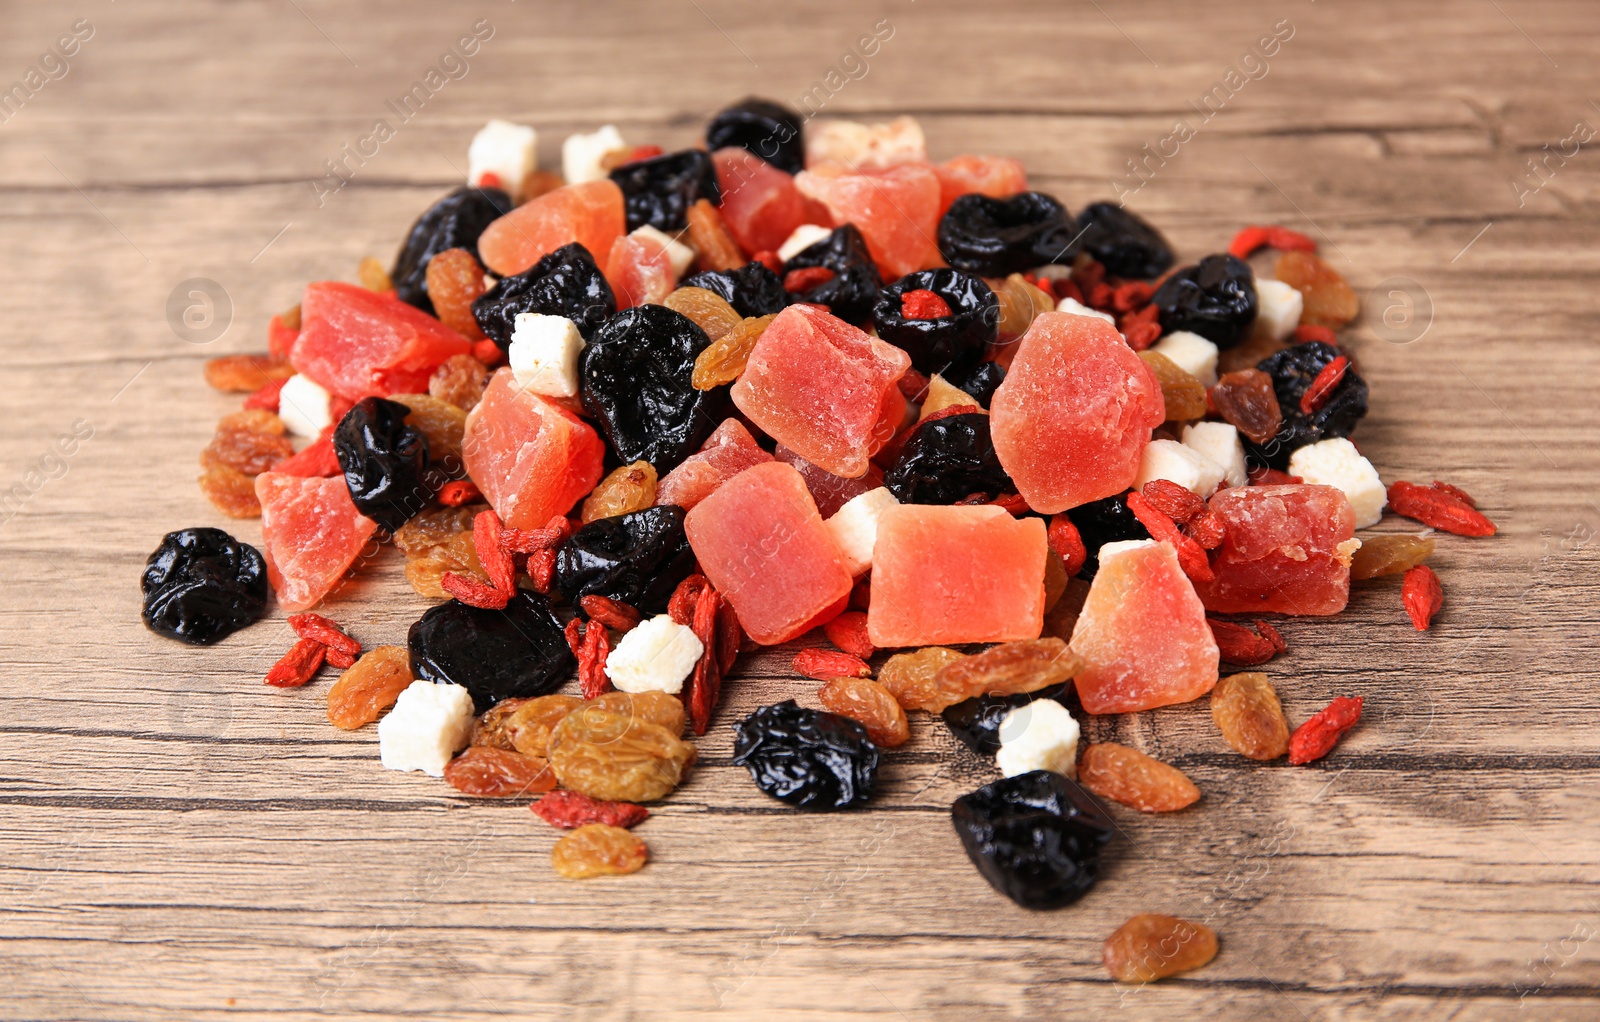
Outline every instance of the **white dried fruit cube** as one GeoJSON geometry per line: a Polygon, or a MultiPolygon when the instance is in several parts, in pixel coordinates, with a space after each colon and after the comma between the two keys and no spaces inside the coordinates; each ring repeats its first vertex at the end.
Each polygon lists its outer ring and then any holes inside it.
{"type": "Polygon", "coordinates": [[[630,236],[641,240],[665,253],[671,268],[674,280],[680,279],[695,259],[695,254],[693,250],[670,235],[650,225],[644,225],[631,232],[630,236]]]}
{"type": "Polygon", "coordinates": [[[1208,339],[1189,331],[1176,331],[1160,338],[1150,350],[1160,353],[1184,370],[1194,376],[1206,387],[1214,386],[1218,378],[1217,370],[1219,351],[1218,346],[1208,339]]]}
{"type": "Polygon", "coordinates": [[[1095,317],[1115,325],[1115,317],[1108,313],[1093,309],[1068,296],[1060,299],[1056,307],[1056,311],[1077,315],[1095,317]]]}
{"type": "Polygon", "coordinates": [[[1244,486],[1249,481],[1244,449],[1236,427],[1228,423],[1205,421],[1183,427],[1182,444],[1209,458],[1223,470],[1223,483],[1230,487],[1244,486]]]}
{"type": "Polygon", "coordinates": [[[1201,453],[1176,441],[1157,439],[1147,444],[1142,453],[1139,473],[1135,483],[1135,488],[1141,488],[1154,479],[1170,480],[1192,491],[1202,497],[1209,497],[1223,480],[1223,468],[1201,453]]]}
{"type": "Polygon", "coordinates": [[[643,621],[625,634],[606,659],[605,672],[618,690],[633,693],[652,691],[679,693],[704,651],[704,646],[690,627],[676,623],[669,615],[663,614],[643,621]]]}
{"type": "Polygon", "coordinates": [[[308,438],[316,438],[331,422],[331,405],[329,392],[310,378],[297,373],[286,381],[279,394],[279,416],[292,434],[308,438]]]}
{"type": "Polygon", "coordinates": [[[1254,336],[1266,336],[1276,341],[1283,341],[1291,335],[1299,324],[1303,309],[1303,295],[1289,284],[1276,280],[1257,277],[1255,283],[1258,301],[1258,314],[1253,329],[1254,336]]]}
{"type": "Polygon", "coordinates": [[[860,576],[871,567],[879,520],[886,509],[896,506],[900,503],[886,487],[880,487],[858,495],[845,503],[825,523],[841,552],[846,566],[853,576],[860,576]]]}
{"type": "Polygon", "coordinates": [[[472,697],[463,686],[417,680],[401,692],[393,707],[379,723],[380,760],[385,768],[404,771],[420,770],[434,777],[440,777],[456,751],[467,745],[474,719],[472,697]]]}
{"type": "Polygon", "coordinates": [[[491,120],[473,137],[468,150],[468,183],[474,186],[482,185],[486,175],[493,174],[498,180],[498,186],[508,192],[514,202],[520,201],[525,183],[536,167],[536,132],[534,128],[501,120],[491,120]]]}
{"type": "Polygon", "coordinates": [[[522,312],[515,317],[508,355],[509,365],[519,386],[526,390],[553,397],[574,397],[579,389],[578,371],[579,357],[586,345],[575,323],[566,317],[522,312]]]}
{"type": "Polygon", "coordinates": [[[779,258],[787,262],[812,245],[827,238],[831,233],[830,229],[814,224],[802,224],[796,228],[778,250],[779,258]]]}
{"type": "MultiPolygon", "coordinates": [[[[563,172],[567,185],[605,179],[610,174],[601,163],[607,153],[624,148],[626,144],[615,125],[608,124],[591,133],[576,133],[568,136],[563,142],[562,151],[563,172]]],[[[596,253],[597,257],[603,257],[604,253],[596,253]]]]}
{"type": "Polygon", "coordinates": [[[1377,471],[1370,461],[1360,454],[1352,442],[1345,438],[1329,438],[1297,449],[1290,455],[1289,474],[1300,476],[1305,483],[1335,486],[1344,492],[1355,514],[1355,528],[1364,528],[1375,524],[1381,519],[1386,503],[1386,490],[1377,471]]]}
{"type": "Polygon", "coordinates": [[[1067,709],[1053,699],[1045,698],[1011,709],[1002,720],[999,730],[1000,746],[995,761],[1004,776],[1010,777],[1036,770],[1047,770],[1076,778],[1077,748],[1080,736],[1080,726],[1067,709]]]}
{"type": "Polygon", "coordinates": [[[869,124],[845,120],[823,120],[807,127],[805,139],[807,167],[833,162],[853,170],[884,169],[907,163],[926,163],[928,158],[924,132],[915,117],[901,116],[888,122],[869,124]]]}

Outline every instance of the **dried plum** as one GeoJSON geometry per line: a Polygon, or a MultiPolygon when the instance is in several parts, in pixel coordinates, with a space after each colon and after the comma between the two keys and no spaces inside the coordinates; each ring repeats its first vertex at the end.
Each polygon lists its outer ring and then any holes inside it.
{"type": "Polygon", "coordinates": [[[543,596],[521,589],[502,610],[475,608],[454,600],[431,609],[410,627],[408,637],[411,670],[417,679],[464,686],[472,696],[476,712],[482,713],[504,698],[540,696],[557,690],[577,665],[560,623],[543,596]]]}
{"type": "Polygon", "coordinates": [[[959,358],[978,358],[998,335],[999,303],[993,291],[983,280],[957,270],[945,268],[919,271],[907,275],[882,289],[873,316],[879,337],[909,353],[914,368],[929,374],[939,372],[959,358]],[[952,315],[928,319],[907,319],[901,309],[904,294],[921,290],[931,291],[948,305],[952,315]]]}
{"type": "Polygon", "coordinates": [[[989,415],[981,413],[963,413],[927,420],[918,425],[904,443],[898,457],[885,474],[884,483],[900,502],[915,504],[954,504],[978,492],[993,497],[1016,489],[1000,463],[991,438],[989,415]]]}
{"type": "Polygon", "coordinates": [[[1077,223],[1080,234],[1080,248],[1104,266],[1107,275],[1118,278],[1148,280],[1159,276],[1172,266],[1174,255],[1166,239],[1144,219],[1115,203],[1101,202],[1089,204],[1080,214],[1077,223]]]}
{"type": "Polygon", "coordinates": [[[1335,346],[1314,340],[1282,350],[1260,362],[1257,368],[1271,377],[1282,416],[1282,423],[1276,435],[1265,444],[1257,444],[1244,437],[1247,456],[1252,463],[1284,470],[1294,450],[1327,438],[1350,436],[1368,410],[1368,385],[1353,368],[1347,369],[1322,406],[1309,416],[1301,411],[1301,398],[1321,370],[1342,353],[1335,346]]]}
{"type": "Polygon", "coordinates": [[[1038,770],[998,780],[954,801],[951,820],[972,862],[994,888],[1026,909],[1055,909],[1080,899],[1098,878],[1100,853],[1113,834],[1113,825],[1101,804],[1077,783],[1053,771],[1038,770]]]}
{"type": "Polygon", "coordinates": [[[1150,534],[1128,507],[1125,494],[1105,498],[1069,509],[1066,514],[1077,530],[1088,554],[1078,577],[1092,580],[1098,569],[1098,549],[1107,543],[1120,541],[1150,539],[1150,534]]]}
{"type": "Polygon", "coordinates": [[[1198,264],[1178,269],[1155,290],[1152,302],[1158,309],[1163,334],[1181,331],[1193,332],[1214,342],[1220,348],[1231,348],[1246,338],[1257,316],[1258,300],[1250,264],[1228,254],[1206,256],[1198,264]]]}
{"type": "Polygon", "coordinates": [[[1004,278],[1008,274],[1051,263],[1070,263],[1078,248],[1074,242],[1078,229],[1068,211],[1057,199],[1040,192],[1024,192],[1001,200],[973,192],[956,198],[939,222],[937,238],[940,251],[949,265],[976,275],[1004,278]]]}
{"type": "Polygon", "coordinates": [[[778,103],[754,97],[749,97],[717,114],[708,125],[706,132],[707,150],[714,151],[731,145],[743,148],[775,167],[790,174],[796,174],[804,169],[804,147],[802,122],[795,113],[778,103]]]}
{"type": "Polygon", "coordinates": [[[573,242],[547,254],[522,274],[502,279],[472,303],[472,312],[480,328],[504,350],[509,350],[517,314],[528,313],[563,316],[574,321],[585,339],[590,339],[603,323],[617,312],[617,305],[613,291],[588,249],[579,243],[573,242]]]}
{"type": "Polygon", "coordinates": [[[860,231],[852,224],[846,224],[835,229],[825,238],[802,250],[784,264],[787,271],[821,266],[834,272],[834,278],[793,296],[793,300],[827,306],[832,315],[861,327],[870,322],[882,285],[881,278],[860,231]]]}
{"type": "Polygon", "coordinates": [[[142,618],[147,627],[161,635],[198,645],[212,644],[259,619],[267,608],[268,586],[265,563],[259,551],[217,528],[198,527],[169,532],[148,559],[141,581],[143,600],[142,618]]]}
{"type": "Polygon", "coordinates": [[[333,436],[335,452],[356,509],[392,533],[429,503],[445,480],[444,474],[429,466],[429,448],[426,436],[405,421],[411,410],[405,405],[382,398],[370,397],[357,402],[341,420],[333,436]]]}
{"type": "Polygon", "coordinates": [[[953,735],[980,756],[992,757],[998,752],[1001,742],[1001,725],[1007,714],[1013,709],[1041,699],[1053,699],[1061,703],[1069,684],[1065,682],[1034,691],[1008,695],[980,695],[946,707],[941,713],[942,719],[953,735]]]}
{"type": "Polygon", "coordinates": [[[707,334],[690,319],[667,307],[649,304],[627,309],[608,320],[582,354],[580,364],[580,395],[585,412],[594,420],[622,464],[648,460],[662,475],[693,453],[725,416],[730,402],[726,385],[702,392],[692,385],[695,359],[711,342],[707,334]]]}
{"type": "Polygon", "coordinates": [[[628,604],[648,615],[664,610],[675,587],[694,570],[695,559],[684,530],[685,509],[674,505],[664,505],[594,521],[581,527],[558,548],[553,585],[571,604],[588,595],[599,595],[628,604]]]}
{"type": "Polygon", "coordinates": [[[399,299],[431,314],[435,311],[427,292],[426,269],[434,255],[453,248],[462,248],[477,256],[477,240],[489,224],[512,209],[513,204],[506,192],[496,188],[462,187],[452,192],[427,209],[412,226],[389,274],[399,299]]]}
{"type": "Polygon", "coordinates": [[[678,287],[698,287],[711,291],[730,303],[741,317],[757,317],[780,312],[787,307],[789,299],[781,278],[764,264],[752,261],[743,266],[727,270],[701,272],[681,281],[678,287]]]}
{"type": "Polygon", "coordinates": [[[959,360],[941,373],[945,381],[968,394],[982,407],[988,408],[998,387],[1005,377],[1006,369],[994,360],[959,360]]]}
{"type": "Polygon", "coordinates": [[[733,763],[747,767],[758,788],[770,796],[799,808],[820,811],[848,808],[866,802],[871,794],[880,756],[862,724],[837,714],[803,708],[790,700],[754,711],[737,729],[733,763]]]}
{"type": "Polygon", "coordinates": [[[713,204],[719,203],[720,195],[714,166],[708,151],[690,148],[679,152],[633,161],[610,171],[610,178],[623,192],[627,231],[632,231],[646,224],[670,233],[682,231],[687,225],[687,210],[698,199],[707,199],[713,204]]]}

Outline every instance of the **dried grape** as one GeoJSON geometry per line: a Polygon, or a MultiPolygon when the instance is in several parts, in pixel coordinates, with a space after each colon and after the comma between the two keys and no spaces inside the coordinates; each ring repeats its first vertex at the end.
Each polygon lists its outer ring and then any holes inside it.
{"type": "Polygon", "coordinates": [[[630,513],[654,506],[656,500],[658,480],[656,470],[649,462],[641,460],[618,468],[605,477],[583,502],[581,513],[581,523],[586,524],[602,519],[630,513]]]}
{"type": "Polygon", "coordinates": [[[566,878],[577,879],[631,874],[643,868],[648,858],[648,849],[644,842],[625,829],[600,823],[590,823],[573,830],[556,842],[551,853],[552,864],[557,873],[566,878]]]}
{"type": "Polygon", "coordinates": [[[697,390],[710,390],[736,380],[744,371],[757,342],[776,314],[745,319],[697,355],[691,383],[697,390]]]}
{"type": "Polygon", "coordinates": [[[1237,428],[1239,432],[1258,444],[1267,444],[1277,435],[1284,421],[1278,396],[1275,392],[1272,377],[1258,369],[1248,369],[1224,374],[1210,392],[1211,398],[1222,418],[1237,428]]]}
{"type": "Polygon", "coordinates": [[[459,474],[463,465],[461,456],[466,414],[462,409],[443,400],[424,394],[404,394],[393,396],[392,400],[405,406],[410,410],[403,421],[423,435],[427,441],[430,461],[451,474],[459,474]]]}
{"type": "Polygon", "coordinates": [[[1211,694],[1210,705],[1214,722],[1230,746],[1248,758],[1264,761],[1276,759],[1286,754],[1289,746],[1290,731],[1275,689],[1266,675],[1258,672],[1248,672],[1221,677],[1211,694]]]}
{"type": "Polygon", "coordinates": [[[1084,661],[1059,638],[1042,638],[1004,643],[950,664],[940,671],[935,682],[939,692],[939,697],[925,701],[924,708],[937,713],[955,703],[981,695],[1005,696],[1034,691],[1064,682],[1084,669],[1084,661]]]}
{"type": "Polygon", "coordinates": [[[1165,405],[1165,418],[1169,421],[1182,421],[1202,418],[1206,413],[1206,389],[1197,378],[1180,367],[1169,358],[1158,352],[1146,350],[1138,353],[1139,357],[1151,371],[1160,385],[1165,405]]]}
{"type": "MultiPolygon", "coordinates": [[[[512,748],[526,755],[547,758],[550,734],[566,716],[584,704],[583,700],[575,696],[560,694],[554,694],[515,701],[516,705],[512,712],[485,725],[485,738],[492,734],[498,739],[493,743],[485,742],[481,744],[499,744],[499,740],[508,740],[512,748]]],[[[473,744],[479,744],[476,739],[477,731],[475,726],[473,744]]]]}
{"type": "Polygon", "coordinates": [[[968,697],[964,695],[948,698],[937,682],[944,668],[965,658],[965,654],[942,647],[927,647],[916,651],[892,655],[880,670],[878,680],[894,697],[903,708],[936,711],[968,697]]]}
{"type": "Polygon", "coordinates": [[[1364,539],[1360,548],[1356,550],[1351,559],[1350,573],[1353,580],[1362,580],[1403,573],[1425,562],[1434,551],[1435,541],[1432,537],[1425,538],[1402,534],[1372,536],[1364,539]]]}
{"type": "Polygon", "coordinates": [[[831,712],[853,719],[864,726],[872,742],[879,747],[896,747],[905,743],[909,738],[909,724],[904,711],[890,691],[877,682],[864,678],[840,677],[829,680],[819,691],[818,696],[823,706],[831,712]]]}
{"type": "Polygon", "coordinates": [[[216,465],[205,470],[198,478],[199,488],[213,506],[231,518],[251,518],[260,517],[262,512],[260,501],[256,494],[253,478],[227,465],[216,465]]]}
{"type": "Polygon", "coordinates": [[[467,354],[452,355],[438,366],[429,381],[429,395],[466,411],[471,411],[479,402],[487,385],[489,371],[482,362],[467,354]]]}
{"type": "Polygon", "coordinates": [[[587,706],[633,718],[663,727],[675,736],[681,736],[686,720],[686,710],[681,699],[668,693],[657,691],[647,691],[638,693],[609,692],[587,701],[587,706]]]}
{"type": "Polygon", "coordinates": [[[708,199],[701,198],[688,207],[686,218],[690,243],[697,253],[696,265],[702,270],[725,271],[737,268],[745,264],[745,259],[736,241],[732,236],[717,209],[708,199]]]}
{"type": "Polygon", "coordinates": [[[465,794],[480,797],[504,798],[546,792],[555,787],[555,775],[546,761],[514,751],[486,746],[470,746],[444,768],[444,779],[465,794]]]}
{"type": "Polygon", "coordinates": [[[1056,302],[1042,290],[1029,282],[1019,273],[1013,273],[997,286],[991,283],[999,303],[998,336],[1003,339],[1020,337],[1041,313],[1054,311],[1056,302]]]}
{"type": "Polygon", "coordinates": [[[393,705],[400,693],[414,680],[410,667],[408,650],[398,646],[379,646],[365,653],[332,684],[327,695],[327,715],[330,722],[341,729],[352,730],[378,719],[387,708],[393,705]]]}
{"type": "Polygon", "coordinates": [[[472,305],[486,291],[483,269],[474,254],[461,247],[441,251],[429,261],[426,270],[426,292],[435,314],[444,325],[472,341],[486,338],[473,315],[472,305]]]}
{"type": "Polygon", "coordinates": [[[729,302],[719,294],[701,287],[683,286],[671,292],[661,304],[685,316],[695,322],[713,342],[722,337],[741,323],[742,318],[729,302]]]}
{"type": "Polygon", "coordinates": [[[209,360],[203,369],[207,383],[215,389],[232,392],[252,393],[273,382],[287,379],[295,374],[293,366],[285,360],[268,355],[230,355],[209,360]]]}
{"type": "Polygon", "coordinates": [[[1182,809],[1199,799],[1200,791],[1183,772],[1131,748],[1114,743],[1095,743],[1084,750],[1078,769],[1080,784],[1104,798],[1108,798],[1144,812],[1166,812],[1182,809]]]}
{"type": "Polygon", "coordinates": [[[211,441],[200,454],[200,466],[208,469],[220,466],[231,468],[247,476],[254,476],[266,471],[294,453],[293,443],[286,435],[286,426],[276,414],[260,409],[251,409],[226,415],[219,423],[211,441]]]}
{"type": "Polygon", "coordinates": [[[1133,916],[1105,940],[1103,951],[1103,961],[1112,978],[1122,983],[1146,983],[1199,968],[1209,963],[1218,953],[1217,935],[1209,927],[1172,916],[1148,913],[1133,916]]]}
{"type": "Polygon", "coordinates": [[[1338,330],[1349,323],[1360,311],[1359,299],[1341,274],[1334,270],[1323,260],[1310,252],[1290,251],[1279,257],[1274,274],[1277,279],[1293,287],[1302,294],[1304,301],[1300,323],[1338,330]]]}
{"type": "Polygon", "coordinates": [[[620,712],[596,701],[571,712],[553,729],[548,743],[550,763],[563,787],[600,799],[647,803],[665,797],[677,786],[696,757],[695,749],[667,728],[635,713],[620,712]]]}

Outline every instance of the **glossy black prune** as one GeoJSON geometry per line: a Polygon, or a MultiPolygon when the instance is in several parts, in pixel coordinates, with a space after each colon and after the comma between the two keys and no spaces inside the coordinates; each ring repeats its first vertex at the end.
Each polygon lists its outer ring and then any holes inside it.
{"type": "Polygon", "coordinates": [[[430,466],[427,437],[404,421],[410,411],[408,406],[382,398],[370,397],[357,402],[341,420],[334,432],[333,444],[347,487],[358,511],[392,533],[428,504],[443,484],[444,474],[430,466]]]}
{"type": "Polygon", "coordinates": [[[841,715],[799,707],[792,699],[756,710],[736,728],[733,763],[747,767],[757,787],[769,796],[804,810],[825,811],[848,808],[866,802],[871,796],[880,754],[861,724],[841,715]]]}
{"type": "Polygon", "coordinates": [[[805,291],[793,294],[792,301],[827,305],[832,315],[861,327],[870,321],[883,283],[862,235],[854,224],[846,224],[835,229],[826,237],[799,252],[785,264],[786,271],[822,266],[834,272],[834,277],[805,291]]]}
{"type": "Polygon", "coordinates": [[[731,145],[743,148],[775,167],[790,174],[796,174],[804,169],[803,123],[795,113],[778,103],[754,97],[749,97],[719,112],[708,125],[706,132],[707,150],[714,151],[731,145]]]}
{"type": "Polygon", "coordinates": [[[390,274],[399,299],[431,314],[435,311],[426,289],[426,267],[435,254],[453,248],[463,248],[478,257],[478,240],[487,225],[514,208],[510,198],[502,189],[463,187],[452,192],[427,209],[412,226],[397,256],[390,274]]]}
{"type": "Polygon", "coordinates": [[[1050,263],[1070,263],[1077,252],[1077,227],[1069,212],[1057,199],[1040,192],[1023,192],[1002,200],[973,192],[956,198],[939,222],[937,238],[940,251],[951,266],[976,275],[998,278],[1050,263]]]}
{"type": "Polygon", "coordinates": [[[1272,377],[1283,420],[1278,432],[1266,445],[1256,444],[1243,436],[1247,457],[1251,463],[1284,470],[1294,450],[1327,438],[1349,437],[1368,410],[1368,385],[1353,368],[1348,368],[1321,408],[1309,416],[1300,411],[1301,398],[1322,369],[1342,354],[1337,347],[1319,341],[1300,344],[1278,352],[1258,363],[1256,368],[1272,377]]]}
{"type": "Polygon", "coordinates": [[[919,424],[905,441],[897,458],[885,474],[884,484],[901,503],[950,505],[980,492],[991,497],[1016,490],[1014,484],[1000,463],[991,438],[989,415],[981,413],[963,413],[927,420],[919,424]]]}
{"type": "Polygon", "coordinates": [[[504,352],[509,350],[517,314],[528,313],[561,316],[573,320],[586,340],[618,310],[614,293],[591,253],[581,243],[573,242],[548,253],[523,273],[502,279],[472,303],[472,312],[479,326],[504,352]]]}
{"type": "Polygon", "coordinates": [[[408,641],[411,669],[418,680],[460,685],[469,691],[478,714],[505,698],[541,696],[559,689],[576,665],[561,624],[544,597],[520,588],[503,610],[476,608],[454,600],[431,609],[409,628],[408,641]]]}
{"type": "Polygon", "coordinates": [[[663,505],[594,521],[581,527],[558,548],[553,585],[573,605],[583,596],[598,595],[629,604],[646,614],[663,612],[674,589],[694,570],[695,558],[684,532],[685,509],[674,505],[663,505]]]}
{"type": "Polygon", "coordinates": [[[956,738],[980,756],[993,757],[999,750],[1001,743],[1001,726],[1006,715],[1013,709],[1044,698],[1062,702],[1070,681],[1031,692],[1002,696],[986,695],[978,696],[947,707],[941,713],[942,720],[956,738]]]}
{"type": "Polygon", "coordinates": [[[627,231],[647,225],[672,234],[682,230],[687,226],[686,212],[694,202],[703,198],[716,205],[720,196],[714,165],[706,150],[690,149],[634,161],[610,171],[610,178],[623,192],[627,231]]]}
{"type": "Polygon", "coordinates": [[[790,302],[780,277],[762,263],[753,261],[737,268],[720,271],[703,271],[679,282],[679,287],[697,287],[712,291],[728,301],[741,317],[756,317],[781,312],[790,302]]]}
{"type": "Polygon", "coordinates": [[[265,563],[259,551],[217,528],[198,527],[169,532],[148,559],[141,581],[143,623],[155,633],[196,645],[210,645],[259,619],[266,609],[269,589],[265,563]]]}
{"type": "Polygon", "coordinates": [[[945,381],[970,395],[984,408],[988,408],[999,385],[1004,379],[1006,371],[999,363],[991,360],[976,360],[969,359],[958,361],[940,373],[945,381]]]}
{"type": "Polygon", "coordinates": [[[1190,331],[1206,338],[1224,349],[1233,347],[1248,337],[1258,312],[1258,302],[1251,265],[1229,254],[1205,256],[1197,265],[1181,268],[1166,279],[1155,291],[1152,301],[1158,309],[1163,334],[1179,331],[1190,331]]]}
{"type": "Polygon", "coordinates": [[[594,421],[623,465],[646,459],[663,475],[694,451],[724,417],[730,402],[727,386],[705,391],[695,389],[692,382],[695,359],[711,343],[705,332],[691,320],[666,306],[648,304],[626,309],[607,321],[596,333],[580,358],[580,394],[584,410],[594,421]]]}
{"type": "Polygon", "coordinates": [[[1098,552],[1101,546],[1111,542],[1147,539],[1151,538],[1148,531],[1127,506],[1125,493],[1105,498],[1069,509],[1066,514],[1077,529],[1087,552],[1086,561],[1078,577],[1088,580],[1093,579],[1098,569],[1098,552]]]}
{"type": "Polygon", "coordinates": [[[1113,835],[1113,824],[1100,803],[1073,780],[1052,771],[1038,770],[998,780],[954,801],[951,820],[971,861],[992,887],[1026,909],[1055,909],[1074,902],[1088,892],[1098,878],[1100,853],[1113,835]]]}
{"type": "Polygon", "coordinates": [[[882,289],[873,316],[879,337],[909,353],[914,368],[926,374],[938,373],[958,359],[979,357],[997,337],[1000,316],[998,298],[983,280],[957,270],[942,268],[912,272],[882,289]],[[933,319],[907,319],[901,310],[904,294],[919,290],[931,291],[945,301],[953,314],[933,319]]]}
{"type": "Polygon", "coordinates": [[[1089,204],[1080,214],[1077,221],[1080,237],[1079,247],[1105,267],[1107,275],[1115,278],[1149,280],[1159,276],[1172,266],[1174,256],[1169,244],[1157,230],[1142,218],[1115,203],[1101,202],[1089,204]]]}

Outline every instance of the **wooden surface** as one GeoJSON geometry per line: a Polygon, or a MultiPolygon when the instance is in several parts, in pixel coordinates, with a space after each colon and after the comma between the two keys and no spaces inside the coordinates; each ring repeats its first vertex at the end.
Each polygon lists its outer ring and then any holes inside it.
{"type": "MultiPolygon", "coordinates": [[[[1600,124],[1593,53],[1600,10],[1586,0],[1189,4],[916,2],[388,5],[269,0],[210,5],[92,0],[78,7],[10,4],[0,48],[0,82],[22,74],[80,16],[95,33],[0,129],[6,401],[0,480],[28,497],[0,529],[0,1016],[12,1020],[360,1017],[624,1019],[1585,1019],[1600,1016],[1600,727],[1596,727],[1596,322],[1600,261],[1594,246],[1599,158],[1568,143],[1537,192],[1525,160],[1546,158],[1579,123],[1600,124]],[[1192,810],[1155,820],[1114,808],[1120,832],[1101,885],[1067,911],[1028,914],[995,895],[967,863],[947,821],[950,800],[994,775],[925,717],[889,763],[871,811],[804,817],[766,800],[730,762],[730,723],[759,704],[812,694],[776,654],[745,663],[691,779],[644,827],[653,862],[626,881],[564,883],[547,866],[554,834],[522,806],[471,802],[436,780],[379,769],[374,731],[338,733],[323,719],[325,681],[295,693],[266,690],[258,679],[288,641],[281,614],[207,651],[178,646],[140,627],[135,577],[162,532],[185,525],[228,525],[195,491],[196,453],[232,400],[205,389],[203,359],[263,347],[265,321],[311,279],[352,276],[362,254],[390,257],[411,217],[464,174],[466,140],[491,115],[536,124],[547,166],[565,133],[614,120],[630,140],[691,144],[711,111],[752,91],[790,103],[840,68],[824,115],[919,115],[936,159],[970,151],[1012,155],[1073,208],[1110,195],[1127,162],[1186,118],[1231,64],[1256,75],[1130,200],[1191,258],[1221,248],[1239,224],[1276,221],[1312,233],[1365,297],[1367,314],[1352,343],[1374,391],[1360,441],[1386,478],[1448,479],[1470,488],[1503,530],[1496,540],[1443,540],[1436,562],[1448,600],[1432,634],[1408,627],[1393,583],[1364,587],[1337,621],[1287,621],[1290,654],[1271,668],[1294,721],[1341,693],[1367,696],[1367,718],[1336,754],[1314,768],[1260,767],[1228,752],[1204,704],[1085,723],[1089,737],[1129,742],[1188,770],[1206,795],[1192,810]],[[1139,990],[1111,985],[1098,961],[1103,936],[1141,910],[1210,920],[1223,951],[1203,973],[1139,990]],[[479,54],[320,208],[310,182],[481,17],[495,30],[479,54]],[[189,277],[215,281],[232,305],[227,332],[206,344],[184,341],[168,326],[167,296],[189,277]],[[1267,65],[1240,56],[1279,21],[1295,33],[1267,65]],[[65,463],[42,457],[81,419],[94,433],[65,463]],[[894,33],[863,65],[844,54],[878,24],[894,33]],[[1432,307],[1425,334],[1397,307],[1420,296],[1432,307]]],[[[423,607],[385,556],[329,610],[369,644],[398,641],[423,607]]]]}

